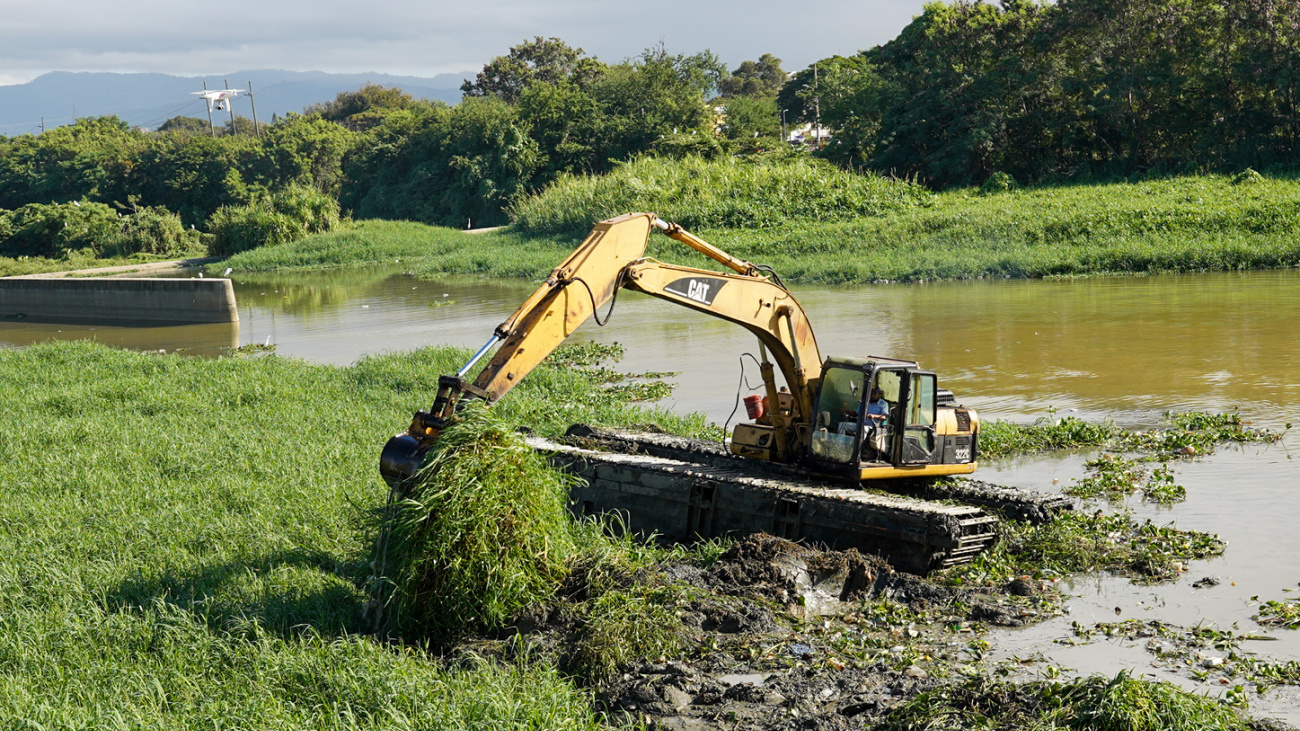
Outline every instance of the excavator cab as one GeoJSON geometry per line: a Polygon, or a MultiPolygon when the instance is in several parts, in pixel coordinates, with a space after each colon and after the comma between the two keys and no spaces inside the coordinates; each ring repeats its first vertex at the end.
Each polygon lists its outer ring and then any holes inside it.
{"type": "Polygon", "coordinates": [[[896,477],[973,473],[975,466],[972,412],[948,403],[941,409],[941,394],[935,373],[918,368],[913,362],[882,358],[830,358],[825,362],[808,444],[808,458],[816,470],[861,480],[896,477]]]}

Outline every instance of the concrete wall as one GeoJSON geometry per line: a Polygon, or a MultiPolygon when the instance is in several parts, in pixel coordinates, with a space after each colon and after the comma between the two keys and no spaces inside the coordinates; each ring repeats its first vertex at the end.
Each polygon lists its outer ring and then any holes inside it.
{"type": "Polygon", "coordinates": [[[109,278],[0,277],[0,319],[53,323],[86,324],[149,325],[238,322],[238,314],[233,287],[229,279],[109,278]]]}

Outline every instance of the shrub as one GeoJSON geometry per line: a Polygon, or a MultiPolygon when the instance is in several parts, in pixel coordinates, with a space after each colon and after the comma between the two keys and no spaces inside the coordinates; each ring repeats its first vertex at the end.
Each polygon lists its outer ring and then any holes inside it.
{"type": "Polygon", "coordinates": [[[6,223],[2,228],[7,228],[10,234],[0,242],[0,255],[57,258],[65,256],[68,252],[87,250],[96,255],[112,247],[120,236],[121,226],[118,214],[106,204],[89,202],[77,202],[62,204],[27,204],[5,215],[6,223]]]}
{"type": "Polygon", "coordinates": [[[125,256],[138,253],[177,257],[198,253],[202,250],[201,235],[197,230],[184,228],[179,216],[162,207],[140,206],[130,214],[122,217],[119,236],[111,247],[105,247],[104,253],[108,255],[125,256]]]}
{"type": "Polygon", "coordinates": [[[844,171],[825,162],[804,157],[707,160],[696,156],[683,159],[643,158],[621,165],[605,177],[563,176],[537,195],[524,199],[511,210],[516,227],[531,234],[579,234],[588,230],[593,222],[631,211],[649,211],[692,229],[723,227],[751,229],[781,227],[793,221],[849,221],[933,204],[934,196],[919,184],[844,171]]]}
{"type": "Polygon", "coordinates": [[[208,221],[208,227],[213,236],[208,248],[209,254],[216,256],[227,256],[262,246],[287,243],[301,238],[307,234],[304,224],[261,204],[234,207],[226,206],[217,210],[208,221]]]}
{"type": "Polygon", "coordinates": [[[996,172],[991,175],[979,189],[980,193],[986,195],[1013,191],[1019,189],[1019,184],[1013,176],[1004,172],[996,172]]]}
{"type": "Polygon", "coordinates": [[[291,185],[261,200],[245,206],[227,206],[217,210],[208,221],[208,228],[214,237],[209,246],[209,253],[216,256],[227,256],[262,246],[289,243],[300,239],[311,233],[322,233],[337,227],[341,220],[338,202],[329,196],[309,186],[291,185]]]}

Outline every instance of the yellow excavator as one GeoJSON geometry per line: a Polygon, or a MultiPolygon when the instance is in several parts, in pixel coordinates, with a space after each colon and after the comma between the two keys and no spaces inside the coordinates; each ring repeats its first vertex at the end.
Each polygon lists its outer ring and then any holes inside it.
{"type": "Polygon", "coordinates": [[[631,213],[597,223],[589,235],[456,374],[441,376],[436,400],[429,411],[417,411],[409,428],[388,441],[381,456],[381,474],[394,488],[414,478],[438,435],[455,420],[458,407],[466,397],[494,402],[505,395],[584,323],[608,304],[626,287],[738,324],[758,336],[763,393],[745,398],[748,420],[734,427],[729,452],[744,458],[793,466],[804,472],[851,482],[882,479],[931,477],[974,473],[977,463],[979,420],[974,411],[956,404],[950,392],[939,388],[935,374],[910,361],[879,357],[822,357],[804,309],[773,271],[732,256],[650,213],[631,213]],[[644,256],[649,237],[655,228],[731,270],[722,272],[665,263],[644,256]],[[471,383],[465,376],[497,344],[499,348],[471,383]],[[776,382],[778,369],[785,385],[776,382]]]}

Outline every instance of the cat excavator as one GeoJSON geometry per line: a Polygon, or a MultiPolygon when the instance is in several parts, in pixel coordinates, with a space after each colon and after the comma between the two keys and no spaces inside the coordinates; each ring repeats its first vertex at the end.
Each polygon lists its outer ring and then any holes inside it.
{"type": "Polygon", "coordinates": [[[881,357],[822,357],[811,324],[799,302],[772,270],[734,257],[651,213],[630,213],[597,223],[581,245],[573,251],[456,374],[441,376],[435,401],[428,411],[417,411],[408,429],[389,440],[381,455],[381,475],[394,488],[414,478],[439,434],[455,421],[457,410],[468,398],[494,402],[502,398],[591,317],[601,321],[601,308],[614,306],[619,290],[634,290],[738,324],[757,336],[763,392],[745,398],[749,420],[735,426],[728,445],[732,457],[787,466],[795,472],[849,483],[970,474],[977,469],[979,423],[976,412],[957,404],[950,392],[939,388],[936,375],[910,361],[881,357]],[[665,263],[644,255],[650,234],[657,230],[730,270],[723,272],[665,263]],[[471,382],[466,374],[499,343],[494,355],[471,382]]]}

